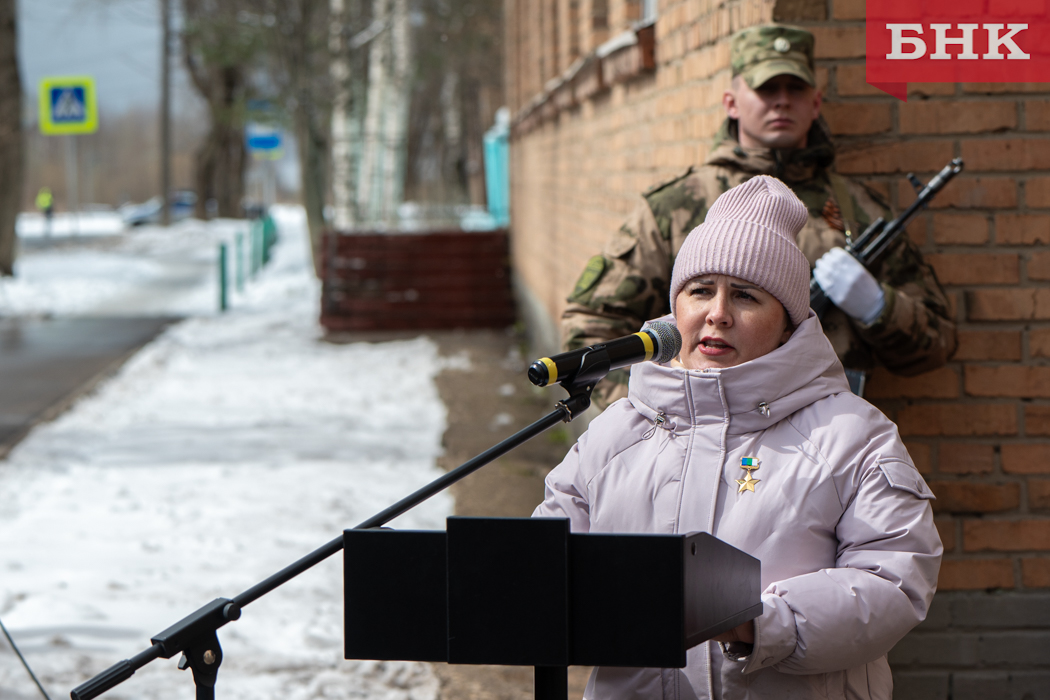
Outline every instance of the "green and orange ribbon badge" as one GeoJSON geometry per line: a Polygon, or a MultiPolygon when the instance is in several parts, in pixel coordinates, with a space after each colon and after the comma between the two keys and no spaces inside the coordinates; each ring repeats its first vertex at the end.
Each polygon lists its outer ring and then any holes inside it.
{"type": "Polygon", "coordinates": [[[746,478],[736,480],[739,486],[738,495],[747,491],[755,492],[755,485],[761,481],[753,478],[751,471],[759,469],[760,465],[760,460],[752,457],[743,457],[741,460],[741,468],[746,471],[746,478]]]}

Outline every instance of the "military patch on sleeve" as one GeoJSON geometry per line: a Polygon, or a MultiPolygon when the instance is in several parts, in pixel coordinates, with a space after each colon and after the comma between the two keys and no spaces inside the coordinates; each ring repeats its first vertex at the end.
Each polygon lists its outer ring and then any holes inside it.
{"type": "Polygon", "coordinates": [[[609,264],[605,257],[601,255],[595,255],[589,259],[568,300],[575,303],[587,304],[590,300],[594,288],[604,274],[609,264]]]}

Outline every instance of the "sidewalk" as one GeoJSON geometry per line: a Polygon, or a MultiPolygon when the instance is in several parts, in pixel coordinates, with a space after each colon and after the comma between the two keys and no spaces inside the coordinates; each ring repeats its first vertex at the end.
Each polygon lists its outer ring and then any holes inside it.
{"type": "MultiPolygon", "coordinates": [[[[273,261],[225,315],[204,314],[171,326],[56,420],[36,427],[0,464],[0,615],[46,687],[56,699],[96,673],[149,647],[149,637],[216,597],[237,594],[440,474],[436,464],[446,416],[432,378],[445,367],[462,365],[462,358],[442,359],[435,343],[422,337],[380,344],[358,342],[341,346],[323,342],[317,320],[317,283],[310,270],[301,216],[287,211],[273,261]]],[[[245,609],[243,618],[219,631],[225,655],[216,693],[226,700],[257,698],[382,697],[391,700],[433,700],[440,684],[428,664],[355,662],[342,660],[342,560],[335,556],[245,609]]],[[[177,700],[193,694],[190,675],[177,671],[175,659],[149,663],[114,693],[152,700],[177,700]]],[[[399,527],[442,528],[453,502],[445,493],[394,522],[399,527]]],[[[6,694],[31,697],[35,689],[4,642],[0,643],[0,686],[6,694]]]]}

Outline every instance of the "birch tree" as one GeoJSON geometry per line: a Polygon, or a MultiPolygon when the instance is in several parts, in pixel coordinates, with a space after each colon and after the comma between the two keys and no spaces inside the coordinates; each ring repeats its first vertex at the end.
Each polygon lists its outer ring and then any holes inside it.
{"type": "Polygon", "coordinates": [[[411,85],[410,81],[411,53],[408,0],[373,0],[373,22],[382,27],[382,33],[372,40],[369,46],[367,92],[363,125],[360,173],[357,183],[357,207],[363,222],[392,223],[396,215],[396,207],[402,200],[404,189],[404,170],[411,85]]]}
{"type": "Polygon", "coordinates": [[[406,175],[406,186],[413,197],[433,201],[481,204],[485,203],[482,139],[485,130],[493,123],[495,111],[502,103],[502,3],[491,0],[418,0],[425,24],[417,30],[414,47],[417,53],[408,144],[409,169],[406,175]]]}

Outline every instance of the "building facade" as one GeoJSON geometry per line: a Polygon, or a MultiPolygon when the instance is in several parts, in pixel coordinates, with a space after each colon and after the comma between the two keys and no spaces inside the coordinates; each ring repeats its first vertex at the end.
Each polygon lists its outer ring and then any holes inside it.
{"type": "Polygon", "coordinates": [[[868,398],[897,423],[915,461],[938,497],[934,510],[945,549],[937,596],[928,619],[891,653],[899,698],[1050,698],[1050,248],[1050,84],[911,84],[906,104],[865,84],[864,0],[505,0],[506,96],[512,113],[511,156],[512,255],[519,301],[538,348],[547,352],[559,345],[557,322],[584,263],[621,224],[644,190],[703,162],[724,116],[720,98],[730,82],[729,36],[741,28],[774,20],[806,26],[816,36],[817,77],[826,100],[822,111],[836,138],[838,171],[868,182],[900,212],[915,196],[903,174],[914,171],[924,182],[956,155],[965,159],[965,170],[909,228],[950,297],[959,330],[959,349],[947,367],[907,379],[879,371],[869,381],[868,398]]]}

